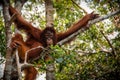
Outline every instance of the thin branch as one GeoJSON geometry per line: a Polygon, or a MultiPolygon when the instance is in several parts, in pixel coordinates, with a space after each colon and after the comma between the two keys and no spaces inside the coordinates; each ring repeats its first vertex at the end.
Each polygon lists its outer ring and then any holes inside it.
{"type": "Polygon", "coordinates": [[[21,69],[20,62],[19,61],[18,50],[16,48],[15,53],[17,66],[18,76],[19,76],[19,80],[22,80],[21,69]]]}
{"type": "Polygon", "coordinates": [[[102,30],[100,30],[101,33],[104,37],[108,43],[112,50],[113,55],[115,56],[116,54],[114,47],[112,45],[107,37],[107,35],[106,37],[102,30]]]}
{"type": "Polygon", "coordinates": [[[117,10],[117,11],[110,13],[104,16],[98,18],[91,21],[91,24],[93,24],[101,21],[109,18],[110,17],[111,17],[120,13],[120,10],[117,10]]]}
{"type": "Polygon", "coordinates": [[[14,13],[11,17],[9,21],[10,26],[15,19],[16,19],[16,15],[18,14],[14,13]]]}
{"type": "MultiPolygon", "coordinates": [[[[27,58],[28,52],[29,52],[38,48],[40,48],[45,49],[45,48],[41,46],[36,46],[38,47],[35,47],[27,51],[26,50],[25,57],[24,63],[27,63],[27,58]]],[[[38,57],[33,60],[35,60],[40,58],[40,56],[38,56],[38,57]]]]}
{"type": "Polygon", "coordinates": [[[75,4],[78,8],[83,10],[86,15],[88,13],[82,8],[73,0],[71,0],[73,4],[75,4]]]}
{"type": "Polygon", "coordinates": [[[76,51],[78,54],[83,55],[87,55],[90,54],[88,55],[93,54],[100,52],[109,53],[113,52],[112,51],[104,49],[99,50],[101,51],[93,51],[95,52],[89,51],[81,51],[83,50],[76,51]]]}
{"type": "Polygon", "coordinates": [[[33,66],[33,64],[27,63],[22,63],[18,66],[21,66],[21,71],[26,68],[29,67],[33,66]]]}
{"type": "Polygon", "coordinates": [[[22,75],[21,74],[22,72],[21,71],[27,67],[34,66],[31,64],[27,63],[27,58],[28,52],[29,52],[35,49],[40,48],[44,48],[42,46],[38,46],[38,47],[33,48],[27,51],[26,50],[24,63],[20,63],[19,57],[18,54],[18,49],[16,47],[15,53],[17,66],[18,76],[19,74],[19,80],[22,80],[22,75]]]}
{"type": "Polygon", "coordinates": [[[22,70],[27,67],[33,66],[33,65],[26,62],[27,63],[20,63],[20,61],[18,53],[18,49],[16,49],[15,52],[16,60],[17,68],[19,79],[20,80],[22,80],[22,70]]]}
{"type": "MultiPolygon", "coordinates": [[[[44,49],[44,47],[40,46],[36,46],[38,47],[31,48],[30,50],[26,51],[25,56],[24,64],[23,62],[21,65],[21,70],[22,70],[27,67],[32,66],[34,66],[32,64],[28,63],[27,62],[28,53],[33,50],[36,50],[34,49],[40,48],[44,49]]],[[[39,58],[40,58],[40,57],[39,56],[39,58]]]]}
{"type": "Polygon", "coordinates": [[[83,32],[87,30],[88,28],[89,30],[90,25],[93,24],[94,24],[101,21],[106,19],[110,17],[120,13],[120,10],[116,11],[112,13],[110,13],[104,16],[97,18],[93,20],[89,21],[87,25],[82,27],[81,29],[69,36],[65,39],[57,43],[59,46],[63,45],[64,44],[71,39],[78,35],[78,34],[83,32]]]}
{"type": "Polygon", "coordinates": [[[21,10],[24,4],[27,0],[15,0],[15,7],[18,11],[19,12],[21,13],[21,10]]]}
{"type": "Polygon", "coordinates": [[[77,51],[76,52],[81,55],[93,54],[97,53],[98,52],[94,52],[86,51],[79,50],[77,51]]]}
{"type": "Polygon", "coordinates": [[[113,51],[109,50],[106,49],[98,43],[98,45],[100,48],[101,49],[100,52],[111,53],[113,51]]]}
{"type": "MultiPolygon", "coordinates": [[[[39,58],[44,59],[46,55],[49,55],[50,57],[49,53],[51,53],[49,49],[51,49],[49,47],[45,48],[41,46],[39,46],[33,49],[33,50],[37,48],[42,48],[42,53],[41,51],[40,55],[33,59],[28,62],[32,62],[39,59],[39,58]]],[[[30,49],[30,51],[31,51],[31,50],[30,49]]]]}
{"type": "Polygon", "coordinates": [[[109,53],[111,53],[113,51],[105,49],[101,49],[100,52],[109,53]]]}

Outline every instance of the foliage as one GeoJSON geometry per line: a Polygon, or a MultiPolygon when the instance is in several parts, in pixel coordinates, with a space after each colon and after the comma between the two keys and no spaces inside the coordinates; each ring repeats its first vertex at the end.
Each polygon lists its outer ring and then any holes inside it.
{"type": "MultiPolygon", "coordinates": [[[[0,53],[3,57],[5,54],[5,49],[6,51],[5,43],[6,45],[5,36],[5,31],[4,27],[3,23],[4,25],[2,18],[2,16],[0,16],[0,53]]],[[[0,12],[0,14],[1,14],[1,13],[0,12]]]]}
{"type": "MultiPolygon", "coordinates": [[[[117,77],[116,76],[116,72],[114,71],[118,71],[118,75],[120,74],[119,70],[120,68],[119,66],[120,62],[118,62],[119,60],[119,58],[115,58],[110,54],[106,54],[102,52],[96,53],[89,55],[84,56],[80,56],[80,54],[76,54],[76,52],[74,51],[61,49],[60,47],[56,46],[53,48],[52,46],[52,48],[54,51],[54,55],[53,55],[55,59],[56,65],[55,63],[56,67],[56,79],[59,80],[86,80],[90,79],[88,80],[101,79],[105,79],[109,80],[113,79],[116,80],[117,77]],[[111,78],[112,73],[113,75],[111,78]]],[[[120,56],[119,54],[118,57],[120,56]]]]}
{"type": "MultiPolygon", "coordinates": [[[[2,16],[0,16],[0,64],[4,62],[3,56],[5,56],[6,45],[5,36],[5,31],[3,23],[2,16]]],[[[1,14],[1,13],[0,12],[0,14],[1,14]]]]}
{"type": "Polygon", "coordinates": [[[82,10],[81,10],[76,6],[75,6],[71,0],[60,0],[56,2],[56,0],[54,0],[54,4],[55,12],[56,15],[54,19],[54,24],[57,31],[58,29],[58,32],[65,30],[70,27],[73,23],[74,22],[83,16],[83,14],[82,10]],[[65,5],[66,4],[68,5],[65,5]]]}
{"type": "MultiPolygon", "coordinates": [[[[100,22],[91,26],[91,28],[83,33],[79,34],[76,39],[68,44],[61,47],[57,46],[51,46],[52,51],[50,55],[54,57],[56,76],[56,80],[119,80],[120,78],[120,66],[119,68],[120,62],[120,31],[119,29],[115,27],[114,23],[112,22],[112,18],[109,19],[101,22],[100,22]],[[108,43],[105,38],[101,33],[101,30],[107,38],[108,38],[116,52],[116,56],[113,56],[110,45],[108,43]],[[109,53],[108,53],[103,50],[110,51],[109,53]]],[[[54,2],[55,13],[54,16],[54,25],[57,31],[59,32],[64,31],[69,28],[72,23],[83,17],[84,13],[83,10],[76,6],[75,5],[72,1],[73,0],[53,0],[54,2]]],[[[45,12],[44,1],[42,0],[35,0],[37,2],[34,2],[34,0],[29,0],[30,1],[26,4],[24,6],[22,13],[26,13],[23,16],[28,20],[33,23],[33,25],[41,26],[39,27],[44,29],[45,25],[45,12]]],[[[86,0],[86,2],[95,12],[100,14],[100,16],[105,14],[110,13],[111,7],[107,2],[106,0],[86,0]]],[[[2,19],[0,16],[0,45],[0,53],[4,54],[5,52],[5,34],[2,19]]],[[[49,62],[45,62],[44,59],[40,59],[39,61],[34,63],[37,68],[39,63],[39,69],[40,71],[44,71],[46,67],[46,64],[49,64],[49,62]]],[[[118,9],[118,7],[116,1],[112,0],[112,1],[118,9]]],[[[81,0],[76,0],[74,1],[78,4],[81,0]]]]}

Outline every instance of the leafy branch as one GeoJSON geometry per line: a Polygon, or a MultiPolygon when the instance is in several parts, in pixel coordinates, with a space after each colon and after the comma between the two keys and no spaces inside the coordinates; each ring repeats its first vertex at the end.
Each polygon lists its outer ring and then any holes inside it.
{"type": "Polygon", "coordinates": [[[111,43],[107,37],[107,35],[106,37],[102,30],[100,30],[101,33],[104,37],[108,43],[112,50],[113,55],[115,56],[116,54],[115,50],[111,43]]]}
{"type": "Polygon", "coordinates": [[[89,21],[87,25],[82,27],[81,29],[69,36],[63,40],[57,43],[59,46],[63,45],[64,44],[70,40],[78,35],[78,34],[83,32],[87,30],[88,28],[89,30],[90,25],[94,24],[101,21],[113,16],[119,14],[120,12],[120,10],[113,12],[108,14],[104,16],[102,16],[93,20],[89,21]]]}

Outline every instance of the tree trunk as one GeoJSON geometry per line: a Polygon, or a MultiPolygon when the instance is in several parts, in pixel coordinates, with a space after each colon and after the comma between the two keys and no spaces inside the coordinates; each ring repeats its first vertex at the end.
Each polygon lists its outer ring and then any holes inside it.
{"type": "Polygon", "coordinates": [[[53,27],[53,12],[54,14],[53,4],[52,0],[45,0],[45,4],[46,12],[46,27],[53,27]]]}
{"type": "MultiPolygon", "coordinates": [[[[46,27],[53,27],[53,15],[54,11],[53,8],[53,4],[52,0],[45,0],[46,16],[46,27]]],[[[55,75],[54,70],[55,72],[54,61],[52,61],[50,62],[54,62],[53,63],[47,64],[46,73],[46,80],[55,80],[55,75]]],[[[49,53],[49,52],[48,51],[48,53],[49,53]]],[[[53,59],[52,58],[52,60],[53,60],[53,59]]]]}
{"type": "Polygon", "coordinates": [[[4,21],[5,25],[5,28],[6,32],[5,30],[6,34],[6,44],[7,42],[6,47],[6,60],[4,72],[4,80],[10,80],[11,78],[11,73],[12,61],[11,54],[12,50],[9,46],[11,41],[10,42],[11,38],[11,32],[10,25],[12,24],[9,23],[10,19],[9,10],[8,11],[9,5],[10,4],[6,2],[6,0],[5,1],[5,4],[3,6],[3,13],[4,19],[5,23],[4,21]]]}
{"type": "MultiPolygon", "coordinates": [[[[12,33],[10,27],[12,22],[11,21],[10,22],[11,18],[9,14],[9,3],[10,5],[9,0],[4,0],[3,3],[4,3],[3,6],[3,13],[4,19],[5,23],[4,21],[5,25],[6,39],[6,61],[4,71],[3,79],[6,80],[10,80],[14,77],[12,76],[16,77],[19,76],[15,73],[13,73],[18,71],[15,70],[16,64],[17,63],[13,62],[13,61],[12,57],[13,58],[11,54],[12,54],[12,50],[9,46],[11,42],[11,40],[12,34],[11,36],[12,33]]],[[[16,0],[16,5],[15,3],[17,10],[19,8],[18,12],[19,10],[20,12],[23,5],[27,0],[17,0],[19,1],[16,0]]]]}

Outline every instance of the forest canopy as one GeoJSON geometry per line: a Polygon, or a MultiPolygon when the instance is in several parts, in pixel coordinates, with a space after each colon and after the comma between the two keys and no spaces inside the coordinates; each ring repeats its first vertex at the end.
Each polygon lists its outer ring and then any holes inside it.
{"type": "MultiPolygon", "coordinates": [[[[37,59],[37,61],[34,60],[29,64],[35,67],[39,73],[46,74],[47,76],[47,67],[50,64],[54,63],[54,76],[56,80],[119,80],[120,78],[120,45],[120,1],[118,0],[106,0],[108,1],[102,0],[84,0],[86,1],[80,0],[48,0],[48,1],[44,0],[9,0],[5,0],[5,1],[15,8],[25,20],[34,26],[38,29],[43,30],[51,23],[53,24],[56,31],[57,32],[63,32],[67,30],[79,20],[83,18],[85,15],[90,14],[93,10],[95,14],[99,14],[99,17],[95,19],[88,22],[85,28],[80,29],[80,30],[73,33],[72,36],[67,37],[66,39],[60,42],[56,45],[55,46],[51,45],[50,48],[50,52],[49,49],[46,52],[48,51],[50,58],[52,55],[52,59],[45,61],[44,56],[46,56],[42,54],[42,58],[37,59]],[[52,1],[52,3],[50,4],[46,4],[50,2],[49,1],[52,1]],[[47,9],[50,9],[47,15],[47,9]],[[67,44],[63,45],[66,41],[67,41],[67,44]],[[52,5],[52,8],[51,6],[47,5],[52,5]]],[[[3,76],[8,75],[8,77],[10,77],[6,70],[10,71],[11,73],[10,67],[7,68],[6,66],[10,66],[14,67],[10,61],[14,58],[8,53],[12,53],[11,49],[9,49],[10,40],[16,32],[19,32],[26,41],[26,33],[27,31],[17,29],[15,23],[14,25],[17,13],[10,17],[9,11],[9,10],[4,7],[0,4],[0,36],[0,77],[2,80],[3,76]],[[1,68],[4,64],[5,66],[5,70],[1,68]]],[[[38,78],[37,76],[37,80],[39,80],[40,74],[38,78]]],[[[46,80],[48,80],[47,77],[46,80]]],[[[25,29],[28,30],[30,29],[25,29]]]]}

